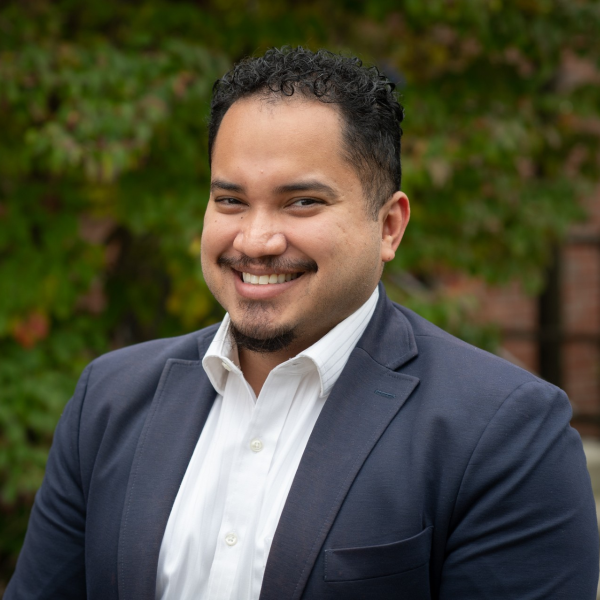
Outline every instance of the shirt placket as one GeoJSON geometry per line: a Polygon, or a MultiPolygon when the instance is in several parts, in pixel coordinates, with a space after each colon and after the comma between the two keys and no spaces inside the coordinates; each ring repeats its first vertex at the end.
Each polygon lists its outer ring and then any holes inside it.
{"type": "MultiPolygon", "coordinates": [[[[232,598],[240,574],[238,570],[241,560],[248,564],[252,562],[255,533],[259,525],[256,521],[260,514],[263,496],[269,471],[280,435],[300,380],[301,373],[278,367],[269,375],[254,406],[251,418],[238,448],[228,483],[226,500],[208,587],[210,599],[232,598]]],[[[251,571],[245,574],[248,584],[242,587],[248,589],[251,581],[251,571]]],[[[248,394],[253,395],[248,385],[244,380],[248,394]]],[[[234,376],[242,377],[241,373],[234,376]]]]}

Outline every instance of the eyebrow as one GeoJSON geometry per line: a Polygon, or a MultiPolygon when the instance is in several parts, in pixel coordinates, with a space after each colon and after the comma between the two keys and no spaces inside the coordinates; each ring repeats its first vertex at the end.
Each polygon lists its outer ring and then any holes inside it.
{"type": "Polygon", "coordinates": [[[323,193],[335,198],[339,195],[332,187],[317,180],[305,180],[282,185],[275,188],[274,191],[275,194],[281,194],[295,192],[307,192],[311,191],[323,193]]]}
{"type": "MultiPolygon", "coordinates": [[[[274,188],[273,192],[278,195],[287,193],[300,192],[308,192],[312,191],[326,194],[334,198],[339,195],[332,187],[317,180],[312,180],[299,181],[281,185],[274,188]]],[[[211,182],[210,187],[211,192],[218,190],[224,190],[239,193],[245,193],[245,188],[241,185],[220,179],[216,179],[211,182]]]]}
{"type": "Polygon", "coordinates": [[[244,193],[244,187],[238,184],[218,179],[216,179],[211,181],[210,187],[211,193],[217,189],[223,190],[240,193],[244,193]]]}

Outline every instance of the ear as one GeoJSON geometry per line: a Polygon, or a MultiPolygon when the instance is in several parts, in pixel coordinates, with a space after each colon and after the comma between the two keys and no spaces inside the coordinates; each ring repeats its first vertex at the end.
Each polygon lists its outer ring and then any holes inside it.
{"type": "Polygon", "coordinates": [[[381,227],[382,236],[381,243],[381,260],[384,262],[389,262],[395,257],[395,253],[402,239],[405,230],[410,218],[410,205],[407,195],[398,190],[386,203],[381,209],[379,215],[379,220],[381,227]]]}

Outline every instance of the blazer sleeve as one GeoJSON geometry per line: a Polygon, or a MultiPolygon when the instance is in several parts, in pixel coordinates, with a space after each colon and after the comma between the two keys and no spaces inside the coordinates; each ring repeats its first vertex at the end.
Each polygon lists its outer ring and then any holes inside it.
{"type": "Polygon", "coordinates": [[[438,597],[442,600],[505,600],[512,598],[522,600],[595,600],[598,579],[599,545],[595,506],[581,441],[577,432],[570,427],[571,408],[566,395],[553,385],[537,380],[523,384],[506,398],[483,433],[466,468],[454,510],[438,597]]]}
{"type": "Polygon", "coordinates": [[[85,519],[86,513],[79,461],[79,423],[82,406],[92,365],[88,365],[78,383],[73,397],[66,406],[56,429],[46,468],[44,480],[36,496],[23,547],[18,560],[15,573],[5,591],[4,600],[81,599],[86,597],[84,553],[85,519]]]}

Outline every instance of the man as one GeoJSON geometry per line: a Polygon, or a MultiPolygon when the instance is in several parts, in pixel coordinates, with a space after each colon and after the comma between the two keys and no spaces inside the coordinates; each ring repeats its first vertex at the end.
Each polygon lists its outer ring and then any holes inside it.
{"type": "Polygon", "coordinates": [[[209,134],[212,180],[202,239],[202,269],[210,289],[228,313],[222,324],[180,338],[146,343],[100,357],[86,369],[58,425],[44,483],[37,497],[22,555],[5,598],[260,599],[542,599],[594,599],[598,572],[598,537],[593,499],[580,439],[569,426],[570,406],[563,392],[528,373],[456,339],[387,299],[379,281],[384,264],[393,258],[409,219],[409,201],[400,190],[400,123],[403,115],[387,79],[354,59],[300,49],[269,50],[263,57],[242,62],[215,85],[209,134]]]}

